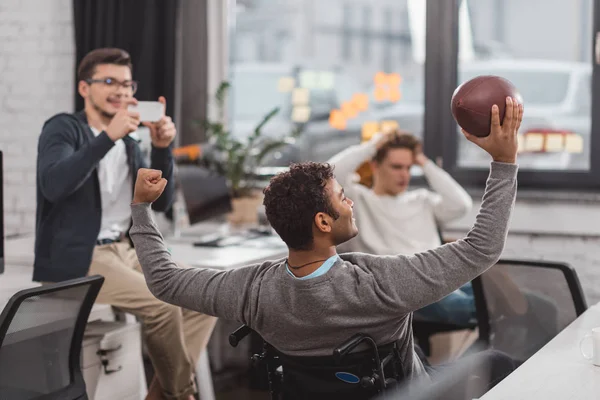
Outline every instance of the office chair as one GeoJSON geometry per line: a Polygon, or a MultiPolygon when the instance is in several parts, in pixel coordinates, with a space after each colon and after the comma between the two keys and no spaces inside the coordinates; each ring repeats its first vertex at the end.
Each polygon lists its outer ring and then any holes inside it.
{"type": "Polygon", "coordinates": [[[103,276],[91,276],[19,291],[13,295],[0,315],[0,399],[23,400],[87,400],[86,389],[80,366],[80,356],[84,332],[93,304],[104,281],[103,276]]]}
{"type": "Polygon", "coordinates": [[[413,334],[419,346],[427,357],[431,356],[431,336],[441,333],[455,332],[465,330],[474,330],[477,326],[477,322],[470,322],[464,325],[460,325],[456,324],[423,320],[418,319],[417,315],[413,314],[413,321],[412,325],[413,329],[413,334]]]}
{"type": "Polygon", "coordinates": [[[553,262],[520,260],[500,260],[497,264],[474,280],[473,285],[479,332],[477,346],[483,346],[499,350],[520,361],[525,361],[547,343],[588,308],[576,271],[569,264],[553,262]]]}
{"type": "MultiPolygon", "coordinates": [[[[352,400],[370,399],[396,385],[402,380],[403,375],[399,352],[396,342],[379,347],[370,336],[359,332],[334,349],[331,356],[303,357],[284,355],[264,340],[262,353],[251,356],[253,368],[266,370],[272,400],[292,400],[309,398],[313,400],[333,400],[337,399],[352,400]],[[353,352],[358,346],[367,343],[369,350],[353,352]]],[[[229,336],[229,344],[235,348],[244,337],[253,332],[249,327],[243,325],[229,336]]]]}

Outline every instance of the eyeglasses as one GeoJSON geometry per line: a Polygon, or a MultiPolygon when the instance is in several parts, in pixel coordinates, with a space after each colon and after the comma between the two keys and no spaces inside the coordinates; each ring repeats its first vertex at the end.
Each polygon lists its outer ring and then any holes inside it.
{"type": "Polygon", "coordinates": [[[120,86],[131,91],[134,95],[138,87],[138,81],[126,81],[122,82],[113,78],[104,78],[102,79],[88,79],[84,81],[89,84],[96,83],[100,83],[112,89],[118,89],[120,86]]]}

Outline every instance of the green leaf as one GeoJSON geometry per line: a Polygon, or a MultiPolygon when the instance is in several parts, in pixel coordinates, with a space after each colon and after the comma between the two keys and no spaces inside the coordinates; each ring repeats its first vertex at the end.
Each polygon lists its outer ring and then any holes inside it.
{"type": "Polygon", "coordinates": [[[279,107],[274,107],[270,112],[265,115],[260,123],[255,127],[254,132],[254,137],[259,137],[261,134],[262,129],[273,117],[279,113],[280,109],[279,107]]]}
{"type": "Polygon", "coordinates": [[[222,81],[217,89],[217,90],[215,94],[215,100],[216,98],[218,104],[224,104],[227,94],[228,90],[231,86],[229,82],[227,81],[222,81]]]}
{"type": "Polygon", "coordinates": [[[272,152],[288,144],[287,142],[282,140],[277,140],[279,141],[274,141],[269,143],[264,146],[263,147],[259,153],[255,158],[256,162],[257,165],[261,165],[264,158],[272,152]]]}

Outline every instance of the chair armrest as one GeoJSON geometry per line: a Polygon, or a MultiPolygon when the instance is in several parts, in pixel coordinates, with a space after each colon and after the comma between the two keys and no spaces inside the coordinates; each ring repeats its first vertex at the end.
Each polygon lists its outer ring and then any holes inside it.
{"type": "Polygon", "coordinates": [[[334,349],[333,354],[334,361],[337,363],[341,362],[342,359],[355,348],[364,340],[369,337],[362,333],[358,333],[353,336],[334,349]]]}
{"type": "Polygon", "coordinates": [[[242,339],[252,332],[252,329],[245,325],[243,325],[240,327],[235,331],[229,335],[229,342],[232,347],[237,347],[237,346],[242,339]]]}

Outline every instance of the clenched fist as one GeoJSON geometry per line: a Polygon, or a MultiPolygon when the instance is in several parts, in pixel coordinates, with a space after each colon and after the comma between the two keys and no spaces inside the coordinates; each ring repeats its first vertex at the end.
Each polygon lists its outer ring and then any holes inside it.
{"type": "Polygon", "coordinates": [[[133,204],[146,203],[151,203],[157,200],[163,192],[167,182],[166,178],[162,178],[162,172],[163,171],[143,168],[138,169],[133,198],[133,204]]]}

